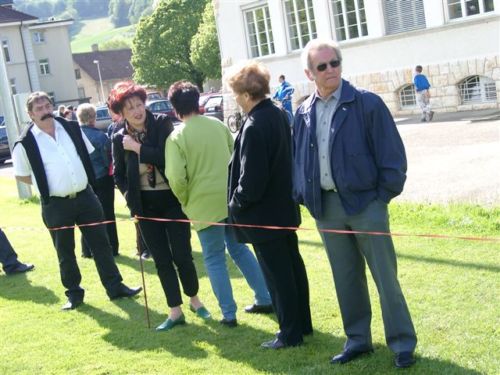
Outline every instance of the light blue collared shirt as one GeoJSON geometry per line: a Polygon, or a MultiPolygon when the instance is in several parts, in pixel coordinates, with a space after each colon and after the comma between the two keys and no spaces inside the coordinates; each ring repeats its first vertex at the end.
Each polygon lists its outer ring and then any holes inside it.
{"type": "Polygon", "coordinates": [[[329,148],[329,140],[332,135],[334,130],[331,126],[332,120],[338,105],[342,89],[342,81],[340,81],[340,85],[332,94],[325,98],[320,97],[318,92],[316,92],[317,98],[315,101],[316,115],[316,133],[318,148],[318,152],[320,172],[320,185],[323,190],[336,190],[335,184],[332,176],[331,163],[330,159],[331,151],[329,148]]]}

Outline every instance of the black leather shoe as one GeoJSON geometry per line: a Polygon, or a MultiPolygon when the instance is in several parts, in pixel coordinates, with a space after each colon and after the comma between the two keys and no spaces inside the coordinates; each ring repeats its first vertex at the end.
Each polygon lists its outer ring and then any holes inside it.
{"type": "Polygon", "coordinates": [[[118,292],[110,297],[110,300],[114,300],[116,299],[128,297],[132,297],[136,295],[142,291],[142,287],[132,288],[130,288],[123,284],[121,284],[121,285],[118,292]]]}
{"type": "Polygon", "coordinates": [[[19,263],[12,269],[6,272],[7,275],[13,275],[23,273],[30,271],[34,269],[34,265],[33,264],[29,264],[19,263]]]}
{"type": "Polygon", "coordinates": [[[416,360],[415,360],[413,352],[401,352],[395,354],[395,359],[394,363],[397,368],[405,368],[410,367],[415,364],[416,360]]]}
{"type": "Polygon", "coordinates": [[[68,299],[68,300],[60,309],[65,311],[68,310],[73,310],[75,309],[83,303],[83,300],[76,300],[68,299]]]}
{"type": "Polygon", "coordinates": [[[244,310],[247,313],[262,314],[266,314],[273,313],[273,307],[271,304],[267,305],[260,305],[254,304],[252,305],[246,306],[244,310]]]}
{"type": "Polygon", "coordinates": [[[277,338],[270,341],[265,342],[261,344],[261,347],[267,349],[272,349],[276,350],[281,349],[287,347],[287,345],[279,339],[277,338]]]}
{"type": "Polygon", "coordinates": [[[330,361],[331,364],[344,364],[353,360],[357,358],[362,355],[371,353],[374,351],[370,349],[370,350],[361,351],[353,350],[345,350],[341,353],[333,357],[330,361]]]}
{"type": "Polygon", "coordinates": [[[223,319],[219,321],[219,323],[225,326],[232,328],[237,327],[237,320],[235,319],[229,319],[223,318],[223,319]]]}

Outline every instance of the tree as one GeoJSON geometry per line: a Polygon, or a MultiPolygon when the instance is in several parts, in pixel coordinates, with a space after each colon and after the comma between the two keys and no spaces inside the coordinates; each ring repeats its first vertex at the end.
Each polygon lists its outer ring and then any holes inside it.
{"type": "Polygon", "coordinates": [[[128,17],[130,24],[135,24],[139,22],[140,18],[144,15],[150,15],[152,12],[152,8],[153,0],[132,0],[132,2],[129,10],[128,17]]]}
{"type": "Polygon", "coordinates": [[[208,78],[216,79],[221,78],[221,63],[220,52],[214,13],[213,5],[211,1],[209,1],[206,6],[203,15],[202,23],[200,25],[197,34],[195,34],[191,42],[191,54],[193,63],[197,69],[201,71],[208,78]]]}
{"type": "Polygon", "coordinates": [[[178,80],[185,79],[192,81],[201,89],[205,78],[204,73],[196,68],[191,59],[191,41],[198,29],[203,12],[208,0],[162,0],[150,17],[143,17],[139,23],[133,42],[132,64],[135,72],[134,79],[140,83],[154,85],[160,87],[167,87],[172,83],[178,80]]]}
{"type": "Polygon", "coordinates": [[[130,49],[130,42],[128,39],[120,37],[115,37],[115,38],[108,40],[103,43],[99,45],[99,49],[102,50],[109,50],[126,49],[130,49]]]}
{"type": "Polygon", "coordinates": [[[125,26],[129,25],[128,15],[132,0],[111,0],[109,3],[109,15],[113,24],[118,28],[119,27],[125,26]]]}

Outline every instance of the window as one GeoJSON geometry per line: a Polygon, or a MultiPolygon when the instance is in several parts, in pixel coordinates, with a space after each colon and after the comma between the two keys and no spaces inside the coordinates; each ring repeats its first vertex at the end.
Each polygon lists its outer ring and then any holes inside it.
{"type": "Polygon", "coordinates": [[[75,74],[75,78],[77,79],[81,79],[81,73],[80,69],[76,69],[74,70],[75,74]]]}
{"type": "Polygon", "coordinates": [[[383,0],[384,12],[386,31],[386,35],[395,34],[425,28],[426,24],[424,11],[423,0],[383,0]]]}
{"type": "Polygon", "coordinates": [[[490,102],[494,102],[497,100],[496,87],[495,81],[490,78],[476,75],[469,77],[463,81],[459,85],[459,89],[463,104],[473,103],[490,102]]]}
{"type": "Polygon", "coordinates": [[[415,88],[414,84],[410,84],[405,86],[401,89],[399,93],[399,97],[401,109],[405,109],[414,108],[416,105],[416,101],[415,88]]]}
{"type": "Polygon", "coordinates": [[[41,75],[46,75],[50,74],[49,64],[48,59],[40,59],[39,61],[40,71],[41,75]]]}
{"type": "Polygon", "coordinates": [[[79,87],[78,90],[78,97],[81,98],[85,98],[85,89],[83,87],[79,87]]]}
{"type": "Polygon", "coordinates": [[[34,32],[33,35],[33,41],[35,44],[39,44],[45,42],[44,32],[42,31],[38,31],[40,32],[34,32]]]}
{"type": "Polygon", "coordinates": [[[494,11],[494,0],[447,0],[448,5],[448,9],[449,19],[453,19],[460,18],[483,13],[494,11]]]}
{"type": "Polygon", "coordinates": [[[251,57],[257,57],[269,55],[275,52],[273,36],[270,19],[269,9],[267,5],[262,7],[246,11],[245,10],[244,16],[247,29],[247,33],[249,40],[250,53],[251,57]]]}
{"type": "Polygon", "coordinates": [[[339,41],[357,38],[368,35],[367,23],[365,13],[364,0],[331,0],[331,6],[337,40],[339,41]]]}
{"type": "Polygon", "coordinates": [[[8,42],[7,40],[3,40],[2,42],[2,46],[4,54],[5,60],[6,62],[10,62],[11,60],[9,50],[8,42]]]}
{"type": "Polygon", "coordinates": [[[16,81],[16,79],[14,78],[12,78],[8,81],[10,81],[11,92],[13,96],[14,95],[17,94],[16,81]]]}
{"type": "Polygon", "coordinates": [[[284,4],[286,20],[288,31],[291,50],[302,49],[309,40],[316,38],[317,34],[312,2],[312,0],[285,0],[284,4]]]}

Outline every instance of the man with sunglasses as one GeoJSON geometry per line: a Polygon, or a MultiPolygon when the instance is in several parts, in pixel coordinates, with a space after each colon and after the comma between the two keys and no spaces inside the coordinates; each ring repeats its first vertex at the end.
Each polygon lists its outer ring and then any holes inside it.
{"type": "Polygon", "coordinates": [[[371,332],[371,307],[366,276],[365,263],[369,267],[379,293],[387,345],[395,353],[395,367],[410,367],[416,362],[413,354],[417,340],[411,317],[397,278],[397,262],[392,237],[385,235],[373,235],[365,232],[389,232],[388,203],[403,190],[407,166],[404,146],[391,115],[381,98],[370,92],[357,89],[341,77],[342,69],[342,56],[338,45],[332,41],[311,40],[302,51],[302,61],[307,78],[315,82],[316,90],[296,111],[294,123],[294,197],[300,203],[305,205],[315,219],[331,265],[344,328],[347,338],[343,351],[331,359],[331,364],[343,364],[373,351],[371,332]],[[324,230],[354,231],[358,233],[337,233],[324,230]]]}

